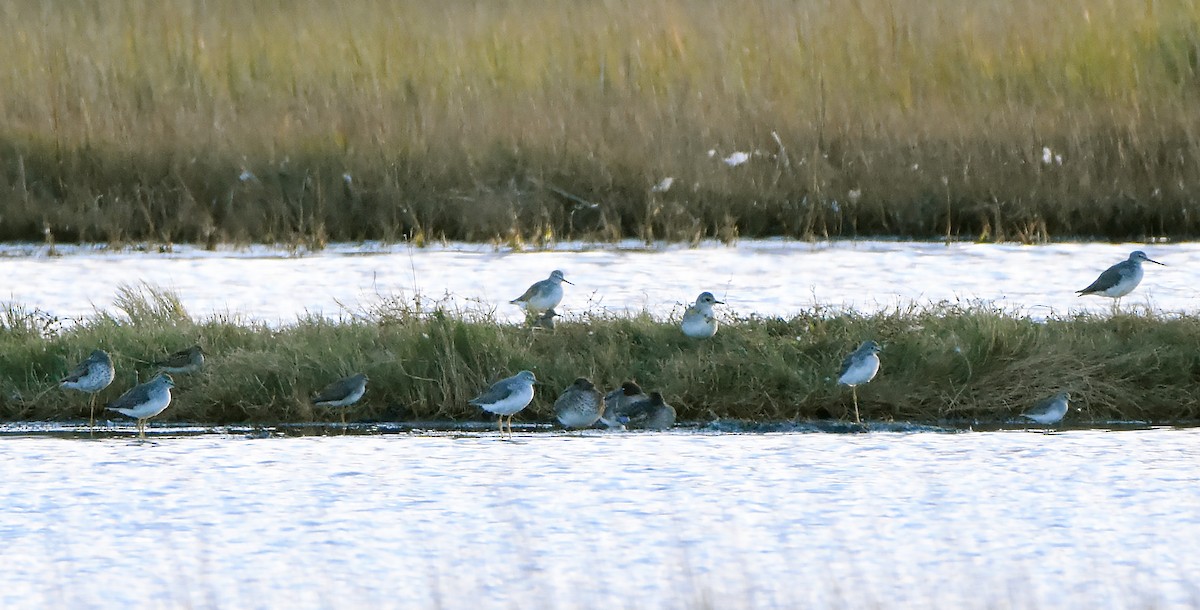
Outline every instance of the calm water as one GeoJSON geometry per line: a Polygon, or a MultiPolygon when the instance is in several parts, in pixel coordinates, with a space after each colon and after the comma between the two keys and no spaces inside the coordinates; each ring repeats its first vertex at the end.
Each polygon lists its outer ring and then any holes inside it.
{"type": "Polygon", "coordinates": [[[1077,311],[1109,312],[1112,301],[1098,297],[1080,298],[1073,292],[1090,284],[1102,271],[1139,248],[1169,266],[1145,265],[1146,277],[1135,293],[1123,300],[1124,307],[1149,307],[1166,312],[1197,311],[1194,269],[1200,268],[1200,244],[1059,244],[1040,246],[997,244],[848,241],[812,243],[777,240],[745,240],[732,247],[710,244],[695,249],[664,245],[649,249],[635,242],[595,247],[566,243],[560,251],[516,252],[465,243],[419,249],[373,244],[339,244],[314,254],[259,247],[211,252],[181,246],[169,254],[62,247],[63,256],[48,257],[43,248],[0,244],[6,291],[0,297],[62,316],[86,316],[98,309],[111,309],[118,284],[144,282],[174,290],[193,315],[230,312],[269,323],[288,322],[310,313],[334,316],[360,313],[384,297],[417,295],[468,310],[494,310],[500,319],[520,321],[520,309],[507,303],[557,267],[571,282],[559,311],[568,317],[595,310],[617,313],[646,310],[661,316],[678,313],[702,291],[711,291],[728,305],[718,307],[719,314],[789,315],[818,305],[872,311],[914,303],[979,299],[1019,313],[1040,317],[1077,311]]]}
{"type": "Polygon", "coordinates": [[[915,608],[1200,608],[1200,430],[1155,429],[1117,432],[910,434],[533,434],[505,443],[490,435],[403,435],[249,439],[230,435],[160,438],[144,445],[122,439],[86,440],[33,437],[0,438],[0,607],[7,608],[579,608],[915,608]]]}

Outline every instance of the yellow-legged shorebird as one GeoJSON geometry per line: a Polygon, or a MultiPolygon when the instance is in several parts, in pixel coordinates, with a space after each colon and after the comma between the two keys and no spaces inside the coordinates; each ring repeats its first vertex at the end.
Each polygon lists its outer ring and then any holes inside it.
{"type": "Polygon", "coordinates": [[[861,422],[857,400],[856,389],[858,385],[866,384],[874,378],[878,372],[880,365],[878,354],[882,348],[874,341],[865,341],[853,352],[844,359],[839,374],[838,384],[851,387],[856,422],[861,422]]]}
{"type": "Polygon", "coordinates": [[[1113,298],[1113,313],[1118,311],[1120,298],[1132,292],[1139,284],[1143,277],[1142,262],[1149,262],[1165,266],[1164,264],[1148,258],[1143,251],[1134,251],[1129,255],[1128,259],[1112,266],[1106,270],[1089,286],[1076,292],[1081,296],[1093,294],[1113,298]]]}
{"type": "Polygon", "coordinates": [[[111,358],[107,352],[97,349],[92,352],[89,357],[77,365],[65,377],[60,380],[60,385],[65,388],[81,391],[90,395],[89,404],[89,427],[94,427],[94,410],[96,398],[96,394],[108,387],[115,378],[115,369],[111,358]]]}
{"type": "Polygon", "coordinates": [[[489,387],[484,393],[468,402],[500,417],[497,424],[502,436],[504,431],[504,417],[508,416],[508,431],[511,438],[512,432],[511,423],[513,415],[525,408],[532,401],[534,394],[533,385],[537,382],[533,372],[524,370],[513,376],[500,380],[489,387]]]}
{"type": "Polygon", "coordinates": [[[573,284],[564,278],[562,270],[554,270],[547,279],[532,284],[523,294],[509,302],[524,307],[528,315],[537,315],[554,308],[562,301],[563,295],[562,283],[573,284]]]}
{"type": "Polygon", "coordinates": [[[344,426],[346,422],[345,416],[346,408],[352,405],[362,398],[365,393],[368,378],[365,374],[359,373],[354,375],[340,379],[328,385],[318,393],[312,397],[313,403],[318,406],[340,408],[341,422],[344,426]]]}
{"type": "Polygon", "coordinates": [[[145,427],[149,418],[156,416],[168,407],[172,399],[170,389],[175,386],[172,378],[164,373],[160,373],[147,382],[135,386],[107,405],[107,409],[119,412],[137,420],[138,433],[140,438],[145,438],[145,427]]]}

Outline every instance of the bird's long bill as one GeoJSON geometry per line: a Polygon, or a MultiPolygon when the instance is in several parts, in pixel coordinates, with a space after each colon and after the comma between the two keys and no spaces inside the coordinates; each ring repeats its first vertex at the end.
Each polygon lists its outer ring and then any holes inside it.
{"type": "Polygon", "coordinates": [[[573,285],[574,285],[573,282],[571,282],[563,278],[562,281],[568,284],[573,285]]]}
{"type": "Polygon", "coordinates": [[[1163,263],[1159,262],[1152,259],[1147,258],[1145,259],[1148,263],[1149,262],[1157,264],[1164,266],[1167,266],[1163,263]]]}

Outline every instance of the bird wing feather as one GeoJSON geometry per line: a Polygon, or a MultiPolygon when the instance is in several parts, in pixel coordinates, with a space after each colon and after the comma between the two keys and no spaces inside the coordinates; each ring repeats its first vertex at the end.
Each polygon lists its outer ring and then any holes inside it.
{"type": "Polygon", "coordinates": [[[532,285],[519,297],[510,301],[510,303],[527,302],[539,293],[543,280],[532,285]]]}
{"type": "Polygon", "coordinates": [[[107,406],[110,409],[128,409],[136,407],[148,401],[149,397],[150,387],[152,382],[147,382],[133,387],[107,406]]]}
{"type": "Polygon", "coordinates": [[[355,390],[356,386],[354,382],[354,378],[343,378],[328,385],[313,397],[313,402],[324,402],[341,400],[345,398],[355,390]]]}
{"type": "Polygon", "coordinates": [[[1124,268],[1122,264],[1118,263],[1103,272],[1094,282],[1084,289],[1076,292],[1081,295],[1084,295],[1102,291],[1112,287],[1120,282],[1124,275],[1124,268]]]}
{"type": "Polygon", "coordinates": [[[507,398],[511,395],[513,390],[507,382],[511,379],[505,379],[494,384],[486,391],[477,397],[469,401],[470,404],[478,405],[493,404],[507,398]]]}

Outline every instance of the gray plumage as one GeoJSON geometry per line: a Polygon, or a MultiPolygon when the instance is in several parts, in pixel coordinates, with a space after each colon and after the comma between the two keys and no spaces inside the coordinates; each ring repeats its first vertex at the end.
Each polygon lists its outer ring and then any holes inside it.
{"type": "Polygon", "coordinates": [[[709,338],[715,335],[719,325],[713,314],[713,305],[724,303],[717,300],[711,292],[703,292],[698,297],[693,305],[689,306],[684,313],[681,325],[682,332],[687,336],[693,338],[709,338]]]}
{"type": "Polygon", "coordinates": [[[604,410],[604,399],[601,394],[587,378],[578,378],[559,396],[554,405],[555,416],[565,428],[588,428],[595,424],[600,418],[604,410]]]}
{"type": "Polygon", "coordinates": [[[200,345],[194,345],[190,347],[173,353],[164,359],[153,363],[163,372],[174,374],[187,374],[199,371],[204,364],[205,354],[200,345]]]}
{"type": "Polygon", "coordinates": [[[563,295],[562,283],[573,284],[564,278],[562,270],[554,270],[547,279],[534,283],[519,297],[509,302],[524,306],[527,312],[535,314],[554,308],[561,302],[563,295]]]}
{"type": "Polygon", "coordinates": [[[508,418],[508,429],[511,436],[511,422],[514,415],[523,409],[531,402],[534,395],[533,385],[537,382],[534,374],[526,369],[513,376],[500,380],[488,388],[485,392],[468,402],[485,410],[498,415],[498,427],[502,435],[504,430],[503,423],[506,415],[508,418]]]}
{"type": "Polygon", "coordinates": [[[115,379],[115,369],[111,358],[107,352],[99,349],[92,351],[88,358],[78,364],[64,377],[60,381],[61,387],[94,394],[106,388],[115,379]]]}
{"type": "Polygon", "coordinates": [[[369,379],[365,374],[360,373],[332,382],[311,398],[317,406],[338,407],[343,407],[351,405],[358,401],[365,393],[366,386],[369,379]]]}
{"type": "Polygon", "coordinates": [[[144,438],[144,431],[146,420],[159,414],[168,407],[171,401],[170,389],[175,386],[172,378],[168,374],[160,373],[147,382],[135,386],[107,405],[106,409],[116,411],[133,418],[137,420],[139,436],[144,438]]]}
{"type": "Polygon", "coordinates": [[[661,393],[653,391],[648,397],[634,402],[627,407],[628,425],[633,428],[652,430],[665,430],[670,428],[675,424],[676,412],[672,406],[666,403],[661,393]]]}
{"type": "Polygon", "coordinates": [[[864,342],[853,352],[844,359],[841,365],[838,383],[842,385],[855,386],[869,382],[878,373],[879,361],[877,354],[881,351],[881,347],[874,341],[869,340],[864,342]]]}
{"type": "Polygon", "coordinates": [[[1069,409],[1070,394],[1066,392],[1061,392],[1053,396],[1043,399],[1029,409],[1022,413],[1022,417],[1043,425],[1050,425],[1058,423],[1063,419],[1069,409]]]}
{"type": "Polygon", "coordinates": [[[1106,270],[1089,286],[1076,292],[1081,296],[1092,294],[1118,299],[1132,292],[1142,280],[1143,275],[1142,262],[1150,262],[1163,266],[1163,263],[1149,259],[1143,251],[1134,251],[1129,255],[1128,259],[1112,266],[1106,270]]]}

